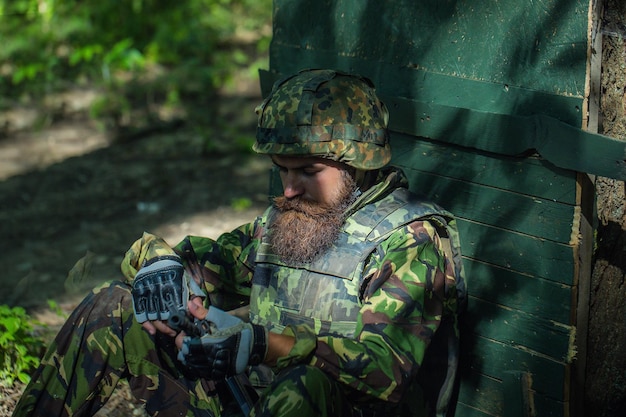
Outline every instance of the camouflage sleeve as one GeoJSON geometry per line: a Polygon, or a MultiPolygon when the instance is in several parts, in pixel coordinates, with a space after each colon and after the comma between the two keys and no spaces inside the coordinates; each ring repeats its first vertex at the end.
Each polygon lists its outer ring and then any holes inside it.
{"type": "Polygon", "coordinates": [[[318,338],[311,362],[344,383],[360,391],[388,401],[399,401],[402,393],[417,373],[432,336],[439,325],[445,308],[455,302],[450,303],[447,297],[453,298],[454,291],[450,291],[454,281],[453,267],[447,262],[436,230],[429,222],[415,221],[392,235],[381,244],[382,253],[376,252],[370,260],[364,275],[363,301],[354,338],[344,338],[328,336],[318,338]]]}
{"type": "Polygon", "coordinates": [[[168,245],[166,241],[159,237],[150,233],[144,232],[141,238],[137,239],[127,251],[120,265],[122,272],[128,283],[132,282],[136,274],[146,261],[158,256],[169,255],[174,253],[173,249],[168,245]]]}
{"type": "Polygon", "coordinates": [[[249,303],[250,289],[252,270],[246,260],[251,252],[255,251],[258,246],[259,227],[256,221],[239,227],[231,232],[222,234],[217,240],[204,237],[188,236],[175,246],[174,250],[180,255],[187,271],[205,291],[209,296],[209,303],[225,310],[230,310],[249,303]]]}

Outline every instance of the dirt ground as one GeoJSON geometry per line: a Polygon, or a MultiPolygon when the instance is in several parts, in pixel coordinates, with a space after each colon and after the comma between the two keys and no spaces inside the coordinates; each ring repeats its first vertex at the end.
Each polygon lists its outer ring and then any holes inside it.
{"type": "MultiPolygon", "coordinates": [[[[56,328],[64,319],[46,307],[47,300],[58,300],[63,311],[70,312],[87,290],[103,280],[119,277],[119,263],[127,247],[145,231],[154,232],[173,244],[191,233],[213,237],[259,215],[267,203],[269,161],[252,154],[216,149],[207,151],[199,134],[189,127],[158,131],[125,141],[114,141],[83,113],[96,93],[82,90],[67,95],[63,100],[71,105],[60,120],[44,117],[35,109],[18,107],[0,121],[0,182],[0,261],[3,271],[0,281],[0,304],[23,305],[38,319],[56,328]]],[[[598,236],[593,269],[585,404],[588,417],[626,417],[626,255],[626,190],[623,182],[600,178],[597,182],[598,200],[598,236]]],[[[608,26],[604,37],[602,87],[602,133],[626,140],[626,3],[621,0],[608,0],[608,26]]],[[[226,137],[254,134],[253,110],[261,96],[254,88],[241,95],[225,95],[216,103],[222,119],[237,123],[226,137]]],[[[143,411],[130,397],[127,387],[123,386],[99,416],[143,415],[143,411]]],[[[1,392],[0,416],[7,415],[20,390],[17,386],[13,391],[1,392]]]]}
{"type": "MultiPolygon", "coordinates": [[[[19,132],[0,142],[0,220],[2,227],[0,246],[0,261],[4,269],[4,279],[0,280],[0,303],[17,304],[30,308],[42,305],[50,298],[69,302],[99,281],[119,276],[119,262],[126,248],[146,230],[162,236],[173,244],[191,233],[213,236],[253,218],[267,203],[269,161],[250,152],[246,153],[205,149],[203,138],[192,129],[183,127],[176,130],[157,132],[120,142],[114,141],[81,113],[77,113],[37,131],[19,132]]],[[[257,93],[243,97],[227,96],[220,99],[221,119],[235,119],[234,112],[243,113],[234,135],[254,136],[254,107],[260,99],[257,93]]]]}

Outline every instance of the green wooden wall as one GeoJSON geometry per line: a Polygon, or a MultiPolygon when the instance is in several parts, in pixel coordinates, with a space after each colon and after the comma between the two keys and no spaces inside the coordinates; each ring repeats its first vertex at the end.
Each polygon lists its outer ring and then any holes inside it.
{"type": "MultiPolygon", "coordinates": [[[[578,401],[584,380],[584,360],[586,341],[587,288],[590,277],[593,205],[593,188],[588,176],[578,172],[590,165],[586,132],[580,130],[588,119],[590,2],[579,0],[522,1],[518,0],[317,0],[275,0],[269,70],[261,73],[262,90],[267,93],[275,79],[303,68],[335,68],[370,76],[391,112],[393,163],[404,168],[413,190],[437,201],[458,216],[470,296],[469,311],[464,324],[464,359],[456,416],[582,416],[578,401]]],[[[619,175],[626,171],[617,159],[619,175]]],[[[611,142],[619,152],[624,146],[611,142]]]]}

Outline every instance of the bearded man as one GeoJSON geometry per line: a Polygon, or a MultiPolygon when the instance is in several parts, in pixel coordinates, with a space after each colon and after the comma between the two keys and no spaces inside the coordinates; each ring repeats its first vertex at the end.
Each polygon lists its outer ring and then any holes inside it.
{"type": "Polygon", "coordinates": [[[189,236],[172,248],[156,236],[147,233],[132,245],[121,264],[126,281],[111,283],[95,290],[78,306],[59,333],[16,408],[14,416],[92,415],[108,400],[118,381],[124,377],[149,414],[163,416],[438,416],[453,415],[459,335],[458,318],[466,298],[455,218],[443,209],[410,193],[403,172],[388,165],[391,155],[387,129],[388,113],[369,79],[332,70],[306,70],[279,81],[259,108],[255,151],[270,156],[281,177],[283,192],[261,217],[215,239],[189,236]]]}

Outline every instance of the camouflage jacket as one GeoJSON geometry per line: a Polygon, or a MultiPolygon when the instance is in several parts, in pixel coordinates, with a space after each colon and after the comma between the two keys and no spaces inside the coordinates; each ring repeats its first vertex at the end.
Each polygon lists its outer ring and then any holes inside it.
{"type": "MultiPolygon", "coordinates": [[[[364,281],[363,273],[365,264],[371,257],[374,250],[397,229],[416,220],[426,218],[447,236],[447,224],[454,219],[444,210],[431,203],[419,200],[405,188],[396,188],[382,199],[359,208],[348,217],[339,235],[331,247],[311,263],[287,264],[271,251],[270,234],[265,232],[253,259],[244,260],[254,271],[252,290],[250,301],[250,314],[252,321],[279,332],[289,325],[308,324],[319,337],[329,335],[348,337],[354,336],[358,314],[363,303],[360,294],[364,281]]],[[[276,211],[271,206],[262,217],[261,222],[268,231],[276,211]]]]}
{"type": "MultiPolygon", "coordinates": [[[[279,359],[279,367],[305,362],[321,368],[351,389],[358,401],[368,402],[373,397],[400,404],[402,410],[424,407],[424,402],[439,415],[445,415],[458,359],[458,336],[457,315],[464,302],[465,292],[455,219],[436,205],[421,202],[405,190],[407,181],[401,171],[385,170],[380,182],[362,195],[350,208],[341,239],[345,239],[344,244],[335,244],[349,251],[362,250],[362,256],[349,254],[351,265],[328,262],[338,255],[331,253],[309,268],[315,276],[328,275],[350,279],[350,286],[334,286],[341,289],[342,299],[336,300],[334,312],[322,312],[314,305],[305,306],[296,314],[276,325],[273,314],[282,314],[257,297],[270,294],[257,285],[267,280],[267,264],[281,265],[267,248],[264,240],[269,213],[214,240],[203,237],[188,236],[174,248],[184,260],[187,269],[209,294],[209,302],[223,309],[232,309],[251,303],[252,319],[296,337],[296,344],[288,357],[279,359]],[[333,314],[340,323],[334,325],[333,314]]],[[[302,300],[310,300],[308,293],[302,300]]]]}

